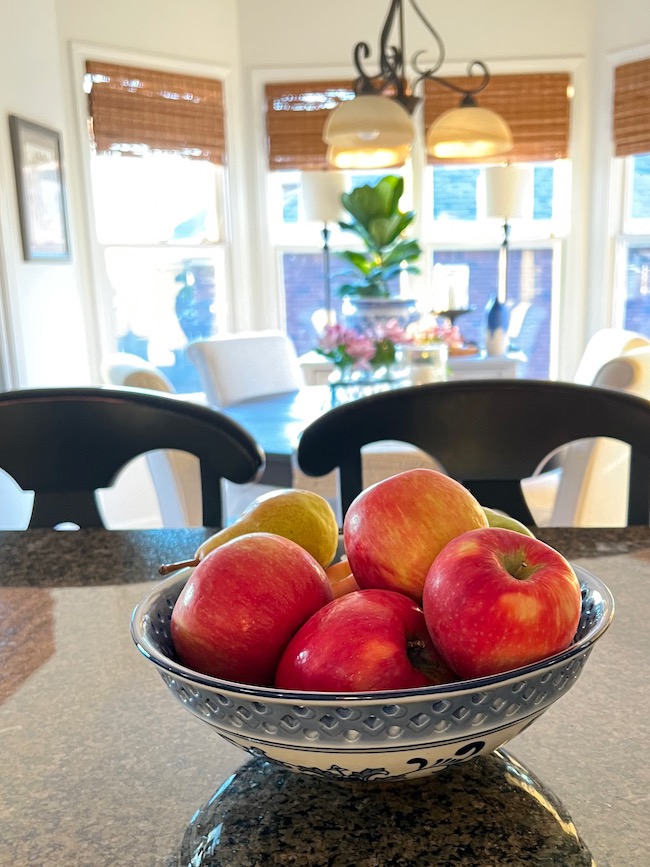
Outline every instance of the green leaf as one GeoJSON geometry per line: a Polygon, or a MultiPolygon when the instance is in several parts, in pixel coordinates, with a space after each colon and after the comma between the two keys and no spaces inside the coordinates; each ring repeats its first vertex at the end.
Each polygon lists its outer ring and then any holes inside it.
{"type": "Polygon", "coordinates": [[[364,274],[366,274],[375,264],[372,257],[369,257],[368,255],[358,251],[351,251],[349,250],[340,252],[340,257],[348,262],[364,274]]]}
{"type": "Polygon", "coordinates": [[[341,200],[344,207],[366,230],[372,220],[379,217],[387,218],[393,216],[398,209],[399,200],[403,193],[404,181],[400,176],[386,176],[373,186],[369,185],[362,185],[341,196],[341,200]]]}
{"type": "Polygon", "coordinates": [[[418,259],[422,252],[418,242],[414,240],[406,240],[395,245],[389,253],[385,256],[383,260],[385,264],[390,264],[394,262],[411,261],[418,259]]]}

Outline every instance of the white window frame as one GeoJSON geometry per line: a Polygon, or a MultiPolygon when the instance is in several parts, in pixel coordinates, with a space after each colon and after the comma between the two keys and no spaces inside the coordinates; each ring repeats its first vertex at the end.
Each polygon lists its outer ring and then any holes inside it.
{"type": "MultiPolygon", "coordinates": [[[[219,79],[223,84],[226,107],[236,103],[236,97],[233,92],[231,70],[227,67],[181,60],[82,42],[73,41],[70,45],[71,79],[77,123],[79,153],[83,179],[83,195],[89,260],[80,264],[86,270],[89,289],[87,296],[90,307],[86,315],[89,345],[93,346],[95,356],[90,362],[98,380],[102,357],[114,350],[115,325],[112,304],[112,291],[104,263],[104,248],[122,245],[100,244],[97,237],[94,215],[91,167],[92,156],[88,138],[88,115],[87,96],[83,89],[86,60],[95,60],[151,68],[177,73],[182,73],[219,79]]],[[[224,250],[224,264],[228,298],[225,316],[227,322],[232,323],[235,302],[233,296],[234,272],[232,250],[233,226],[229,171],[224,171],[224,210],[221,237],[215,246],[224,250]]],[[[235,124],[226,123],[226,153],[231,154],[236,150],[231,129],[235,124]]],[[[168,249],[175,245],[154,244],[144,246],[168,249]]],[[[198,245],[195,247],[198,256],[203,247],[198,245]]]]}
{"type": "MultiPolygon", "coordinates": [[[[605,324],[620,328],[624,326],[627,295],[627,265],[630,246],[650,246],[650,219],[637,219],[627,216],[632,195],[633,174],[632,167],[633,157],[621,157],[611,156],[608,195],[609,203],[609,219],[608,224],[610,243],[605,246],[605,260],[603,270],[608,277],[611,288],[607,297],[607,311],[608,317],[605,324]]],[[[618,66],[650,57],[650,44],[644,44],[631,49],[614,53],[608,57],[610,76],[610,102],[613,107],[614,89],[614,70],[618,66]]],[[[610,116],[609,136],[613,139],[610,116]]]]}

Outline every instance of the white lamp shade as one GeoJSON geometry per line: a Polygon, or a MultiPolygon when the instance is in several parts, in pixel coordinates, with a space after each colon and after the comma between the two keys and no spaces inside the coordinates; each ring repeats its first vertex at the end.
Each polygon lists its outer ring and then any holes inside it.
{"type": "Polygon", "coordinates": [[[395,147],[361,147],[351,141],[347,144],[331,145],[327,151],[327,160],[329,164],[339,169],[351,170],[356,169],[374,169],[400,167],[404,165],[410,155],[411,149],[410,145],[395,147]]]}
{"type": "Polygon", "coordinates": [[[351,100],[343,102],[330,112],[323,130],[323,140],[330,146],[350,145],[350,140],[356,140],[357,146],[366,149],[371,147],[384,148],[411,147],[415,132],[412,119],[404,107],[399,103],[387,97],[375,95],[361,95],[351,100]]]}
{"type": "Polygon", "coordinates": [[[472,106],[461,106],[442,113],[430,126],[426,138],[426,147],[428,152],[437,158],[479,158],[504,154],[510,151],[513,146],[512,134],[506,122],[497,114],[489,109],[472,106]]]}
{"type": "Polygon", "coordinates": [[[337,222],[343,217],[344,212],[341,202],[341,196],[346,190],[346,180],[343,173],[334,171],[312,171],[302,173],[301,187],[304,218],[308,221],[324,223],[337,222]]]}
{"type": "Polygon", "coordinates": [[[533,197],[533,172],[530,167],[517,165],[507,165],[490,167],[485,170],[486,194],[486,216],[496,218],[505,219],[530,217],[532,213],[533,197]]]}

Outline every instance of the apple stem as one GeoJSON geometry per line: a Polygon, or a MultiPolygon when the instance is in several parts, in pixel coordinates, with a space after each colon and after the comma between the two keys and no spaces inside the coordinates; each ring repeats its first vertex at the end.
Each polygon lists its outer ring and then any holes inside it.
{"type": "Polygon", "coordinates": [[[525,573],[528,567],[527,561],[523,561],[519,566],[515,572],[514,577],[518,579],[525,577],[525,573]]]}
{"type": "Polygon", "coordinates": [[[166,575],[182,568],[198,566],[199,561],[199,557],[192,558],[194,559],[168,564],[162,564],[158,570],[159,574],[166,575]]]}

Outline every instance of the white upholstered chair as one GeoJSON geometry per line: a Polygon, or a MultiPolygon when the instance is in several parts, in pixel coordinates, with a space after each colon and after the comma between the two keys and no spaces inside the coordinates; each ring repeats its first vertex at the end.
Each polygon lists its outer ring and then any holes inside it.
{"type": "MultiPolygon", "coordinates": [[[[178,527],[201,526],[202,522],[200,469],[198,459],[193,455],[173,450],[150,452],[145,459],[155,491],[163,527],[178,527]]],[[[108,384],[172,393],[177,393],[169,379],[152,363],[135,355],[124,353],[115,353],[105,358],[101,370],[102,380],[108,384]]],[[[188,396],[199,402],[205,402],[202,394],[188,396]]]]}
{"type": "Polygon", "coordinates": [[[620,328],[604,328],[595,332],[589,340],[584,351],[573,379],[578,384],[594,384],[597,376],[602,366],[616,357],[635,349],[650,345],[650,339],[637,332],[620,328]]]}
{"type": "MultiPolygon", "coordinates": [[[[146,460],[158,503],[163,527],[201,526],[202,522],[200,471],[198,461],[193,455],[172,450],[148,453],[146,460]]],[[[125,353],[117,353],[108,357],[102,366],[102,378],[105,383],[172,393],[177,393],[169,379],[153,364],[137,356],[125,353]]],[[[251,501],[272,488],[257,483],[237,484],[224,480],[222,486],[225,522],[230,523],[242,512],[251,501]]],[[[203,392],[187,394],[179,394],[179,398],[206,404],[211,403],[203,392]]]]}
{"type": "Polygon", "coordinates": [[[303,377],[294,344],[288,335],[281,331],[267,330],[255,332],[245,332],[209,338],[191,342],[187,348],[187,355],[196,368],[208,400],[214,407],[225,407],[252,398],[298,390],[304,383],[303,377]]]}
{"type": "MultiPolygon", "coordinates": [[[[576,442],[564,448],[559,456],[559,466],[522,482],[522,486],[529,508],[540,526],[614,527],[626,525],[630,449],[627,445],[607,439],[600,438],[576,442]]],[[[650,400],[650,341],[640,335],[631,334],[622,345],[632,347],[605,361],[593,374],[590,384],[627,391],[650,400]]],[[[587,378],[591,366],[595,364],[595,356],[587,353],[581,375],[587,378]]],[[[613,345],[611,338],[620,337],[620,333],[607,335],[600,348],[613,345]]]]}

